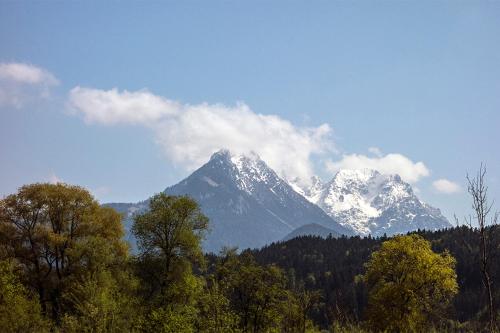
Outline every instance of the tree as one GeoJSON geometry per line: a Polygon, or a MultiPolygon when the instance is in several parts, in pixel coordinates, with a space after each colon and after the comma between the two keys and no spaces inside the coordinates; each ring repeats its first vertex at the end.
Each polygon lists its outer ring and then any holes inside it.
{"type": "Polygon", "coordinates": [[[196,319],[196,302],[202,290],[203,284],[202,278],[193,275],[193,267],[203,267],[204,259],[201,247],[201,241],[208,226],[208,218],[202,214],[198,204],[193,200],[184,196],[169,196],[162,193],[151,197],[149,204],[149,210],[135,217],[132,231],[138,242],[139,254],[137,264],[137,273],[142,280],[143,296],[148,301],[149,305],[139,329],[148,332],[193,332],[196,319]]]}
{"type": "MultiPolygon", "coordinates": [[[[184,274],[191,274],[193,265],[199,265],[203,264],[204,259],[201,247],[201,241],[208,226],[208,218],[202,214],[198,204],[192,199],[184,196],[176,197],[162,193],[151,197],[149,204],[149,210],[135,217],[132,231],[138,242],[140,260],[145,274],[149,275],[150,289],[150,296],[160,296],[160,302],[167,303],[175,298],[176,285],[184,281],[184,274]]],[[[183,290],[177,290],[181,295],[183,290]]]]}
{"type": "Polygon", "coordinates": [[[206,284],[203,292],[198,301],[199,314],[197,322],[197,332],[215,333],[222,332],[232,333],[241,332],[238,328],[238,317],[231,307],[230,301],[224,292],[224,290],[216,279],[211,275],[206,278],[206,284]]]}
{"type": "MultiPolygon", "coordinates": [[[[491,226],[498,224],[499,211],[491,214],[492,205],[488,200],[488,187],[485,181],[486,169],[482,163],[476,176],[472,178],[467,175],[468,187],[468,192],[472,198],[472,205],[477,223],[479,234],[480,268],[483,284],[486,290],[488,301],[489,327],[491,332],[495,331],[496,325],[495,321],[494,296],[492,278],[491,273],[492,255],[494,251],[494,233],[496,229],[491,226]]],[[[472,216],[468,221],[469,227],[472,228],[472,216]]]]}
{"type": "Polygon", "coordinates": [[[15,271],[15,266],[13,262],[9,260],[2,260],[0,263],[0,331],[5,333],[24,332],[49,332],[49,327],[48,322],[42,317],[40,305],[37,298],[32,296],[26,288],[21,283],[15,271]]]}
{"type": "Polygon", "coordinates": [[[287,290],[287,303],[283,310],[285,316],[283,322],[281,331],[285,333],[289,332],[294,333],[298,332],[303,333],[309,332],[315,330],[312,322],[309,318],[309,313],[313,307],[317,306],[321,298],[321,292],[318,290],[311,291],[307,290],[302,286],[296,290],[287,290]]]}
{"type": "Polygon", "coordinates": [[[88,191],[80,187],[60,183],[58,184],[34,184],[21,187],[18,192],[0,200],[0,241],[3,256],[15,259],[19,264],[23,272],[23,277],[29,288],[37,292],[43,313],[51,315],[54,320],[59,321],[63,312],[62,295],[67,290],[71,290],[73,282],[77,281],[87,274],[91,274],[99,269],[112,269],[119,270],[127,255],[128,247],[122,239],[123,231],[120,215],[114,209],[101,207],[88,191]]]}
{"type": "Polygon", "coordinates": [[[238,327],[245,332],[270,332],[279,331],[283,318],[284,309],[287,303],[286,279],[282,270],[274,265],[261,266],[257,264],[251,254],[246,252],[237,257],[235,250],[232,250],[224,252],[217,265],[216,272],[217,278],[226,296],[230,301],[231,307],[239,319],[238,327]]]}
{"type": "Polygon", "coordinates": [[[368,286],[369,292],[369,297],[367,313],[370,328],[377,330],[393,332],[410,331],[423,331],[440,313],[449,302],[452,296],[458,292],[455,269],[455,259],[446,252],[439,254],[434,253],[429,242],[417,235],[410,235],[406,236],[397,236],[383,243],[380,249],[372,254],[371,258],[367,264],[364,279],[368,286]]]}
{"type": "Polygon", "coordinates": [[[84,279],[79,279],[73,283],[71,290],[67,290],[63,295],[63,300],[67,305],[71,307],[71,311],[67,312],[63,317],[61,327],[63,332],[69,333],[74,332],[91,332],[95,333],[114,332],[129,332],[133,330],[134,320],[137,316],[138,302],[133,293],[137,288],[136,283],[136,279],[127,272],[111,272],[108,270],[100,270],[92,274],[87,274],[84,279]]]}

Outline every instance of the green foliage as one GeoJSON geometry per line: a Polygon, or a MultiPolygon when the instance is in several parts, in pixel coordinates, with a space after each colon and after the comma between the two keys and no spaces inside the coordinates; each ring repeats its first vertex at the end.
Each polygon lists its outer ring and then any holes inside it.
{"type": "Polygon", "coordinates": [[[238,327],[238,317],[231,307],[230,301],[226,296],[223,289],[213,276],[209,276],[207,279],[207,284],[198,301],[198,307],[199,311],[197,323],[197,329],[199,332],[210,333],[225,332],[232,333],[241,332],[238,327]]]}
{"type": "Polygon", "coordinates": [[[342,324],[338,322],[334,322],[330,327],[329,332],[334,333],[366,333],[371,332],[371,330],[367,330],[361,327],[361,325],[357,324],[347,323],[349,324],[342,324]]]}
{"type": "Polygon", "coordinates": [[[41,310],[40,305],[37,299],[31,295],[21,283],[14,270],[14,264],[10,261],[4,260],[0,262],[0,331],[5,333],[24,332],[49,332],[49,327],[48,323],[41,315],[41,310]]]}
{"type": "Polygon", "coordinates": [[[108,269],[118,266],[125,260],[128,248],[122,239],[123,231],[120,215],[114,210],[101,207],[83,187],[60,184],[35,184],[24,186],[16,194],[10,195],[0,201],[0,244],[2,244],[2,253],[9,258],[14,258],[20,265],[23,275],[23,280],[27,282],[29,288],[37,293],[43,312],[50,315],[58,322],[66,310],[61,302],[61,296],[68,290],[72,289],[72,284],[79,276],[99,270],[108,269]]]}
{"type": "Polygon", "coordinates": [[[176,333],[190,333],[195,332],[194,324],[196,319],[196,315],[197,311],[195,307],[191,305],[173,304],[154,308],[150,312],[141,319],[136,326],[136,331],[141,332],[176,333]]]}
{"type": "Polygon", "coordinates": [[[321,298],[321,293],[318,289],[313,291],[305,290],[302,285],[298,290],[287,290],[287,301],[282,311],[284,315],[281,331],[285,333],[286,332],[295,333],[299,332],[303,333],[308,332],[315,332],[319,330],[309,318],[310,312],[312,309],[318,305],[321,298]]]}
{"type": "Polygon", "coordinates": [[[63,299],[71,310],[63,318],[61,327],[64,332],[120,332],[129,331],[132,329],[137,312],[138,301],[131,292],[137,288],[137,281],[133,276],[129,276],[126,272],[116,272],[112,273],[108,270],[103,270],[92,274],[86,275],[81,279],[72,283],[72,288],[63,295],[63,299]]]}
{"type": "Polygon", "coordinates": [[[234,251],[230,251],[225,253],[219,262],[216,274],[223,289],[231,303],[231,307],[238,317],[239,321],[238,325],[241,330],[255,332],[270,332],[279,331],[283,318],[283,309],[287,300],[286,283],[286,279],[283,271],[274,265],[262,266],[258,265],[249,253],[245,253],[237,257],[234,251]]]}
{"type": "Polygon", "coordinates": [[[437,315],[441,314],[443,309],[458,290],[455,269],[455,259],[448,253],[437,254],[432,251],[430,243],[418,235],[411,235],[407,236],[397,236],[383,243],[381,249],[373,253],[371,258],[366,267],[365,280],[370,290],[369,295],[368,317],[369,327],[377,330],[394,332],[411,331],[421,331],[430,326],[437,315]]]}
{"type": "Polygon", "coordinates": [[[145,310],[137,326],[138,330],[144,332],[194,332],[198,312],[197,303],[203,289],[203,278],[193,275],[193,267],[203,267],[204,257],[201,248],[201,240],[208,226],[208,220],[201,212],[196,202],[188,197],[180,197],[168,196],[162,193],[151,198],[148,211],[135,217],[133,232],[137,239],[140,253],[136,263],[136,271],[141,280],[142,296],[145,300],[145,310]]]}
{"type": "Polygon", "coordinates": [[[201,247],[201,240],[208,226],[208,220],[201,212],[196,202],[188,197],[174,197],[162,193],[154,196],[150,199],[149,210],[141,215],[136,216],[132,230],[137,239],[140,253],[138,264],[139,273],[143,279],[146,293],[162,306],[175,302],[182,303],[191,302],[187,286],[193,282],[192,273],[193,264],[203,265],[204,259],[201,247]]]}

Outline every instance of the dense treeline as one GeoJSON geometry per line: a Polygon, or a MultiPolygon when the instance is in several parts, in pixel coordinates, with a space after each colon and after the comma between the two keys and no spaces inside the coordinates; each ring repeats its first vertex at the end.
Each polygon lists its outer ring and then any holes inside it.
{"type": "MultiPolygon", "coordinates": [[[[428,331],[434,329],[442,331],[480,331],[488,321],[488,305],[479,268],[481,259],[479,232],[468,227],[432,232],[421,231],[410,235],[379,239],[354,237],[333,238],[301,237],[285,242],[275,243],[259,250],[224,249],[220,254],[202,254],[201,242],[210,224],[193,199],[160,194],[152,197],[147,211],[135,217],[132,231],[137,241],[137,252],[132,255],[124,239],[122,217],[111,208],[103,207],[83,188],[64,184],[35,184],[22,187],[17,193],[0,200],[0,332],[273,332],[428,331]]],[[[500,253],[498,228],[487,228],[491,253],[500,253]]],[[[499,258],[492,256],[487,269],[494,282],[500,277],[499,258]]],[[[495,309],[499,308],[500,295],[493,282],[495,309]]]]}
{"type": "MultiPolygon", "coordinates": [[[[323,302],[311,315],[315,322],[325,327],[334,320],[340,320],[348,322],[358,322],[364,319],[363,315],[367,305],[368,293],[366,286],[360,277],[365,271],[364,265],[387,238],[362,238],[358,237],[326,238],[304,236],[282,243],[274,243],[259,250],[250,251],[260,264],[274,264],[280,267],[292,277],[296,283],[301,283],[309,290],[322,290],[323,302]]],[[[480,259],[479,252],[478,231],[465,226],[432,232],[426,231],[415,232],[430,242],[434,251],[441,253],[447,250],[456,260],[456,269],[459,292],[454,298],[448,313],[448,318],[461,322],[476,321],[482,322],[487,321],[485,310],[486,298],[479,271],[480,259]]],[[[492,273],[495,281],[500,281],[500,227],[496,226],[491,234],[495,237],[496,248],[492,252],[492,273]]],[[[500,306],[500,288],[497,288],[495,297],[497,310],[500,306]]]]}

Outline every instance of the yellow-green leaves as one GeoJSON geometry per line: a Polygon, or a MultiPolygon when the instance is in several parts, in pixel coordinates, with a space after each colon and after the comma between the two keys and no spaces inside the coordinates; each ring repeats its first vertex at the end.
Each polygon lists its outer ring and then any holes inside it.
{"type": "Polygon", "coordinates": [[[22,271],[23,279],[29,288],[38,294],[42,311],[58,321],[66,310],[65,305],[61,300],[61,295],[88,276],[98,271],[113,270],[126,259],[128,248],[122,239],[123,229],[120,215],[112,209],[101,207],[88,191],[78,186],[63,184],[30,184],[22,187],[17,193],[0,200],[0,242],[2,255],[16,260],[22,271]]]}
{"type": "Polygon", "coordinates": [[[372,254],[370,261],[366,265],[366,273],[364,277],[369,289],[368,321],[371,329],[394,332],[420,331],[432,322],[446,306],[453,295],[457,293],[458,289],[455,270],[455,259],[446,252],[442,254],[437,254],[432,251],[430,243],[418,235],[410,235],[408,236],[397,236],[383,243],[380,249],[372,254]]]}
{"type": "Polygon", "coordinates": [[[47,321],[41,316],[40,305],[36,297],[28,292],[28,291],[21,283],[18,277],[15,273],[13,261],[3,260],[0,263],[0,332],[10,333],[19,332],[49,332],[49,326],[47,321]]]}

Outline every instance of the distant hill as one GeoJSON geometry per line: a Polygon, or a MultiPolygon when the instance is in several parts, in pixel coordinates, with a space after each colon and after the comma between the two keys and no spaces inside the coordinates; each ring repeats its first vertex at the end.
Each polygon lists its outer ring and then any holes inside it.
{"type": "Polygon", "coordinates": [[[304,236],[316,236],[326,238],[330,236],[335,237],[341,236],[333,230],[318,224],[312,223],[299,227],[293,231],[283,238],[283,242],[297,237],[304,236]]]}

